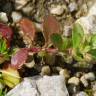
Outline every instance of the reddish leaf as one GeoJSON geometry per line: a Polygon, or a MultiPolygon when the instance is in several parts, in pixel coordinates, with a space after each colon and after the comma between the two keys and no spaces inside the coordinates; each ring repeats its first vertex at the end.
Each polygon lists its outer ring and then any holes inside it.
{"type": "Polygon", "coordinates": [[[11,63],[12,67],[17,68],[15,69],[20,69],[25,62],[26,62],[28,55],[28,50],[24,48],[20,49],[15,55],[13,55],[11,59],[11,63]]]}
{"type": "Polygon", "coordinates": [[[9,46],[11,39],[12,41],[13,35],[12,29],[8,26],[2,23],[0,23],[0,35],[2,35],[2,37],[6,39],[8,43],[9,46]]]}
{"type": "Polygon", "coordinates": [[[62,33],[60,31],[60,24],[59,23],[54,16],[50,15],[44,17],[43,27],[43,31],[45,39],[45,43],[50,43],[51,39],[50,41],[50,36],[54,33],[60,33],[58,34],[62,33]]]}
{"type": "Polygon", "coordinates": [[[35,37],[35,27],[32,21],[26,18],[23,18],[19,23],[20,27],[23,32],[24,35],[28,37],[33,41],[35,37]]]}

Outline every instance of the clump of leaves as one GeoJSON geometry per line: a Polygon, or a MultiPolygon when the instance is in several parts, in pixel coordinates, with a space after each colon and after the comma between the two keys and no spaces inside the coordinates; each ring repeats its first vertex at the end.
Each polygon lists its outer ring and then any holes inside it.
{"type": "Polygon", "coordinates": [[[10,55],[9,54],[9,48],[8,50],[6,39],[0,38],[0,64],[4,62],[4,61],[9,59],[10,55]]]}
{"type": "Polygon", "coordinates": [[[54,46],[59,49],[59,52],[62,52],[64,56],[65,55],[64,59],[66,57],[68,61],[69,56],[70,57],[73,58],[77,61],[79,62],[83,62],[84,63],[85,61],[85,64],[90,63],[92,63],[92,61],[96,60],[96,35],[94,34],[89,34],[85,35],[84,32],[84,31],[81,25],[77,23],[75,23],[73,27],[72,34],[73,35],[69,38],[62,36],[61,35],[57,33],[53,33],[51,36],[51,41],[52,41],[54,46]]]}

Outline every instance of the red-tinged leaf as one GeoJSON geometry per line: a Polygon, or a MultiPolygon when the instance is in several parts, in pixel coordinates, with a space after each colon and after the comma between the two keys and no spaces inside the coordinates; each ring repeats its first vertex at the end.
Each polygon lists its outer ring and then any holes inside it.
{"type": "Polygon", "coordinates": [[[35,37],[35,27],[32,21],[26,18],[23,18],[19,23],[20,27],[23,32],[23,34],[29,38],[33,41],[35,37]]]}
{"type": "Polygon", "coordinates": [[[13,55],[11,59],[11,63],[12,67],[17,68],[15,69],[20,69],[25,62],[26,62],[28,55],[28,50],[24,48],[20,49],[17,53],[16,51],[15,55],[13,55]]]}
{"type": "Polygon", "coordinates": [[[55,49],[49,48],[45,50],[49,53],[57,53],[58,51],[58,49],[55,49]]]}
{"type": "Polygon", "coordinates": [[[45,39],[45,43],[50,43],[51,39],[50,41],[50,38],[53,33],[55,33],[61,34],[60,28],[60,24],[59,23],[54,16],[50,15],[44,17],[43,28],[43,32],[45,39]]]}
{"type": "Polygon", "coordinates": [[[0,35],[2,35],[2,37],[6,39],[8,42],[9,45],[10,43],[10,42],[13,38],[13,34],[12,29],[8,26],[2,23],[0,23],[0,35]]]}
{"type": "Polygon", "coordinates": [[[36,53],[41,51],[41,48],[39,48],[33,47],[35,48],[31,48],[30,47],[29,52],[33,52],[36,53]]]}

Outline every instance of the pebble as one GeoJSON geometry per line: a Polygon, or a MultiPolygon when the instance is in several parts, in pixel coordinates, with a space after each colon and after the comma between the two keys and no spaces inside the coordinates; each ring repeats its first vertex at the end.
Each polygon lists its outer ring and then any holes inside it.
{"type": "Polygon", "coordinates": [[[4,23],[8,22],[8,18],[6,13],[2,12],[0,12],[0,21],[4,22],[4,23]]]}
{"type": "Polygon", "coordinates": [[[14,12],[16,11],[12,12],[12,15],[11,16],[13,20],[14,23],[15,21],[15,23],[21,20],[22,19],[22,15],[18,12],[14,12]]]}
{"type": "Polygon", "coordinates": [[[54,15],[62,15],[65,9],[64,8],[62,5],[59,5],[55,6],[51,8],[50,9],[50,13],[54,15]]]}
{"type": "Polygon", "coordinates": [[[82,91],[78,93],[77,92],[76,96],[88,96],[87,93],[86,93],[82,91]]]}
{"type": "Polygon", "coordinates": [[[29,14],[33,11],[34,7],[33,8],[31,3],[28,4],[22,8],[22,11],[27,15],[31,15],[29,14]]]}
{"type": "Polygon", "coordinates": [[[96,2],[90,9],[88,15],[86,16],[84,16],[80,18],[75,22],[78,23],[83,27],[84,33],[84,34],[88,34],[93,33],[91,34],[96,34],[96,30],[95,32],[96,28],[96,10],[95,12],[96,8],[96,2]]]}
{"type": "Polygon", "coordinates": [[[67,37],[70,36],[71,36],[72,32],[72,27],[70,26],[65,25],[64,28],[64,30],[63,35],[67,37]]]}
{"type": "Polygon", "coordinates": [[[59,72],[59,74],[64,76],[66,80],[67,79],[70,77],[70,74],[68,70],[66,69],[61,69],[59,72]]]}
{"type": "Polygon", "coordinates": [[[51,70],[49,66],[45,65],[47,66],[43,66],[41,70],[41,73],[39,74],[44,75],[50,75],[51,74],[51,70]]]}
{"type": "Polygon", "coordinates": [[[90,72],[84,75],[85,79],[92,81],[95,80],[95,74],[92,72],[90,72]]]}
{"type": "Polygon", "coordinates": [[[73,3],[70,3],[68,7],[69,7],[69,11],[72,12],[76,11],[78,8],[76,3],[75,2],[71,2],[73,3]]]}
{"type": "Polygon", "coordinates": [[[85,87],[89,86],[88,85],[88,81],[86,80],[84,75],[82,76],[81,76],[80,80],[84,86],[85,87]]]}
{"type": "Polygon", "coordinates": [[[90,16],[91,15],[95,15],[96,17],[96,10],[95,12],[96,8],[96,2],[90,9],[88,15],[90,16]]]}
{"type": "Polygon", "coordinates": [[[42,32],[43,30],[42,24],[40,23],[34,22],[35,27],[37,32],[42,32]]]}
{"type": "Polygon", "coordinates": [[[15,0],[15,9],[19,10],[31,0],[15,0]]]}
{"type": "Polygon", "coordinates": [[[71,94],[76,94],[80,89],[80,87],[72,84],[68,86],[68,92],[71,94]]]}
{"type": "Polygon", "coordinates": [[[95,81],[91,83],[91,86],[93,91],[96,91],[96,81],[95,81]]]}
{"type": "Polygon", "coordinates": [[[35,65],[35,61],[33,59],[31,62],[25,63],[25,66],[29,68],[33,68],[35,65]]]}
{"type": "Polygon", "coordinates": [[[68,84],[73,84],[78,86],[80,81],[79,78],[75,77],[71,77],[68,81],[68,84]]]}

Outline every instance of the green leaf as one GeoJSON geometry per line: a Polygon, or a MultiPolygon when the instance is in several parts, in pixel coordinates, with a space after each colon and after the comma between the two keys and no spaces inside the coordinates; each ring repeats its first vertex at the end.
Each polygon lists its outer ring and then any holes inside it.
{"type": "Polygon", "coordinates": [[[81,25],[77,23],[73,26],[72,37],[73,48],[78,48],[79,47],[82,40],[83,40],[84,32],[84,31],[81,25]]]}
{"type": "Polygon", "coordinates": [[[91,44],[93,48],[96,48],[96,35],[92,35],[91,40],[91,44]]]}
{"type": "Polygon", "coordinates": [[[93,49],[91,50],[87,53],[91,54],[94,59],[96,59],[96,49],[93,49]]]}
{"type": "Polygon", "coordinates": [[[63,41],[62,38],[60,34],[55,33],[51,35],[51,41],[52,41],[54,46],[56,46],[60,51],[62,48],[63,41]]]}
{"type": "Polygon", "coordinates": [[[64,50],[68,48],[68,46],[70,43],[69,39],[66,37],[63,38],[62,50],[64,50]]]}

